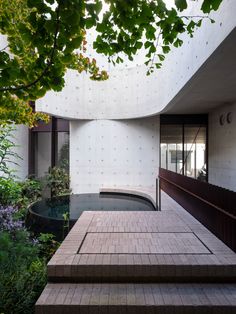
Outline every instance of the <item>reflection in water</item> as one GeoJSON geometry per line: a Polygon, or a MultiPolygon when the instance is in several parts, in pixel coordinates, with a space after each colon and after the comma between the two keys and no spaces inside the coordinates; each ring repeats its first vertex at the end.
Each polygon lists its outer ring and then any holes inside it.
{"type": "Polygon", "coordinates": [[[43,200],[38,202],[31,207],[31,210],[41,216],[49,218],[62,220],[64,214],[69,214],[70,220],[77,220],[83,211],[147,211],[154,210],[154,208],[150,201],[136,196],[128,195],[111,194],[111,193],[106,194],[102,194],[85,194],[62,196],[56,198],[48,199],[43,200]]]}

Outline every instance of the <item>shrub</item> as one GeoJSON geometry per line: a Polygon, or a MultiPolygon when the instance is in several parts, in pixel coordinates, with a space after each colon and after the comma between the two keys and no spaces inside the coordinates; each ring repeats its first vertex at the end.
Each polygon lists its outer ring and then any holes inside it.
{"type": "Polygon", "coordinates": [[[5,231],[14,232],[14,231],[22,229],[23,225],[22,221],[20,220],[14,219],[14,215],[17,213],[17,209],[11,206],[5,207],[0,206],[0,231],[5,231]]]}
{"type": "Polygon", "coordinates": [[[11,314],[25,313],[23,314],[33,313],[33,307],[44,287],[46,283],[46,264],[47,262],[55,252],[59,245],[59,243],[54,240],[54,236],[50,234],[41,234],[38,239],[31,239],[30,234],[25,228],[24,230],[23,222],[18,217],[18,209],[11,206],[5,207],[0,206],[0,313],[11,314]]]}
{"type": "MultiPolygon", "coordinates": [[[[29,178],[20,183],[15,181],[16,177],[13,170],[9,169],[9,162],[20,157],[13,152],[15,145],[10,139],[13,128],[9,127],[4,129],[0,127],[0,176],[0,207],[0,314],[16,314],[20,313],[29,314],[34,312],[33,308],[46,283],[46,263],[55,252],[59,245],[54,239],[53,235],[47,234],[41,234],[38,239],[31,239],[30,234],[24,227],[24,221],[28,204],[38,199],[42,194],[42,185],[39,180],[29,178]]],[[[49,176],[49,183],[52,188],[53,193],[66,193],[69,189],[69,177],[64,170],[58,169],[53,169],[49,176]]]]}
{"type": "Polygon", "coordinates": [[[29,202],[33,202],[40,198],[42,195],[42,184],[39,180],[31,178],[29,178],[27,179],[21,183],[22,195],[22,197],[28,198],[29,202]]]}
{"type": "Polygon", "coordinates": [[[4,206],[13,205],[17,205],[21,199],[21,195],[22,191],[21,186],[18,182],[15,182],[13,178],[5,178],[1,177],[0,180],[0,205],[4,206]]]}
{"type": "Polygon", "coordinates": [[[51,197],[57,196],[70,193],[70,187],[69,189],[70,183],[70,178],[68,174],[65,169],[56,167],[51,168],[50,166],[48,174],[46,178],[47,182],[46,184],[51,190],[51,197]]]}
{"type": "Polygon", "coordinates": [[[37,242],[39,246],[39,251],[40,249],[39,255],[45,258],[47,259],[45,260],[49,260],[56,251],[60,244],[60,243],[55,240],[55,236],[53,234],[45,233],[41,233],[37,240],[37,242]]]}
{"type": "Polygon", "coordinates": [[[33,313],[33,308],[35,303],[46,283],[46,264],[45,259],[38,257],[39,248],[30,241],[28,232],[22,230],[18,230],[13,235],[7,232],[0,232],[0,313],[25,313],[23,314],[33,313]]]}

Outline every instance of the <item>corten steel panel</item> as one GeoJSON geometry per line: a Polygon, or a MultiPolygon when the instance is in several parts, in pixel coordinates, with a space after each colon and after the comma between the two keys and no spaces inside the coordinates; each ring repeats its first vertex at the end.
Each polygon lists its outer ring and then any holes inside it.
{"type": "Polygon", "coordinates": [[[235,208],[236,204],[236,193],[213,185],[180,175],[161,168],[159,169],[160,187],[196,218],[218,237],[232,249],[236,252],[236,212],[235,208]]]}

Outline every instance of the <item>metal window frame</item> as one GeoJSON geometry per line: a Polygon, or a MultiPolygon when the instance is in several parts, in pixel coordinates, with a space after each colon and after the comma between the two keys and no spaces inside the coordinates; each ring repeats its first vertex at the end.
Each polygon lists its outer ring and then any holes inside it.
{"type": "MultiPolygon", "coordinates": [[[[208,114],[197,114],[191,115],[175,114],[177,115],[172,114],[168,115],[169,114],[162,114],[164,115],[160,115],[160,138],[159,159],[159,164],[161,168],[161,147],[162,129],[162,125],[182,125],[182,159],[184,162],[185,158],[185,154],[184,156],[185,148],[184,149],[185,141],[185,127],[188,125],[200,125],[205,127],[206,129],[206,154],[205,158],[206,166],[206,182],[208,182],[208,171],[209,167],[208,162],[208,153],[209,149],[208,144],[208,114]]],[[[185,176],[185,165],[183,165],[181,174],[185,176]]],[[[196,166],[196,161],[195,163],[195,168],[196,166]]],[[[168,166],[166,169],[168,170],[168,166]]]]}

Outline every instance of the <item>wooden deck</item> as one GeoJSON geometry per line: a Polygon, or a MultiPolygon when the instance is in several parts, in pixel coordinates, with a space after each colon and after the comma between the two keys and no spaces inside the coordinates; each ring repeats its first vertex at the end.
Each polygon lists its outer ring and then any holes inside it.
{"type": "Polygon", "coordinates": [[[84,212],[53,257],[48,264],[48,284],[43,292],[36,305],[36,313],[102,313],[174,313],[202,313],[236,313],[236,254],[231,250],[177,204],[163,194],[163,212],[84,212]]]}

